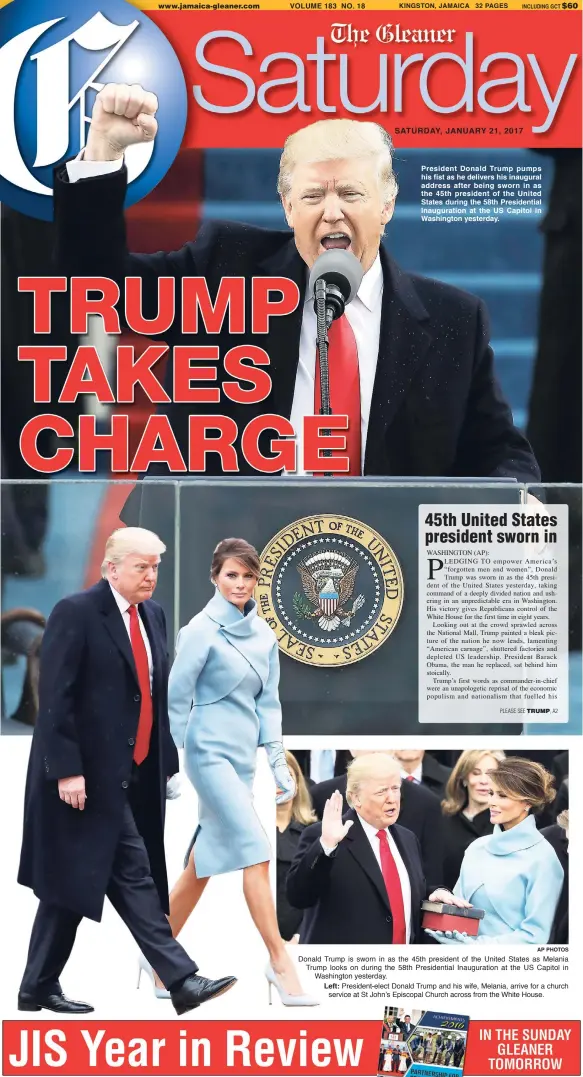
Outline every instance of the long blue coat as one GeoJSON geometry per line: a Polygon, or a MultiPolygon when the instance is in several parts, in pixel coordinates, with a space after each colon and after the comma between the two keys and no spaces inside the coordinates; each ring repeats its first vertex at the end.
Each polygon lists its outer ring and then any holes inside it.
{"type": "Polygon", "coordinates": [[[169,679],[169,710],[171,730],[177,747],[184,747],[186,771],[197,792],[199,803],[199,826],[194,847],[194,858],[197,875],[202,878],[239,869],[271,859],[270,844],[253,807],[252,790],[258,746],[282,738],[281,708],[278,695],[279,665],[277,642],[274,634],[265,621],[258,617],[256,603],[251,599],[244,614],[217,591],[210,603],[178,633],[176,658],[169,679]]]}
{"type": "Polygon", "coordinates": [[[523,822],[506,831],[496,824],[493,834],[479,838],[468,847],[463,859],[460,877],[453,892],[485,911],[485,917],[480,923],[478,941],[484,940],[494,943],[529,943],[542,945],[548,942],[555,912],[563,882],[563,869],[552,846],[536,828],[534,817],[529,814],[523,822]]]}

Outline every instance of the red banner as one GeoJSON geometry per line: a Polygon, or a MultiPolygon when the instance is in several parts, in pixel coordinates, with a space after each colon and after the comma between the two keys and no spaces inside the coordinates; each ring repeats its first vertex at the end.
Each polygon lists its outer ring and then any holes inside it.
{"type": "Polygon", "coordinates": [[[392,133],[396,145],[414,147],[576,147],[581,145],[581,67],[577,52],[582,17],[578,11],[536,12],[506,11],[501,19],[486,11],[402,12],[376,11],[343,13],[262,11],[224,12],[181,11],[178,19],[175,12],[154,11],[150,14],[174,47],[184,71],[189,99],[189,116],[183,145],[191,147],[281,147],[286,135],[318,119],[345,117],[379,122],[392,133]]]}
{"type": "Polygon", "coordinates": [[[48,1020],[31,1022],[3,1021],[3,1075],[55,1074],[74,1075],[143,1074],[173,1074],[199,1072],[218,1077],[272,1073],[310,1076],[326,1072],[336,1074],[374,1074],[377,1070],[381,1030],[381,1021],[254,1021],[234,1022],[185,1020],[171,1021],[92,1021],[73,1023],[48,1020]]]}
{"type": "Polygon", "coordinates": [[[464,1077],[485,1077],[490,1074],[558,1073],[565,1077],[578,1077],[581,1073],[581,1027],[579,1021],[470,1021],[464,1068],[464,1077]]]}

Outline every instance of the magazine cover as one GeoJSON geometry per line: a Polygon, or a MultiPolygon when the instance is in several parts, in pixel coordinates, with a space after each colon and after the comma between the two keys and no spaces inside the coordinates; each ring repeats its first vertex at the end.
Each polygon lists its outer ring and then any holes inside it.
{"type": "Polygon", "coordinates": [[[355,2],[162,3],[158,0],[0,0],[0,192],[2,439],[1,949],[2,1074],[409,1074],[424,1077],[556,1071],[568,1077],[582,1073],[577,979],[582,943],[578,917],[569,918],[570,772],[577,773],[582,735],[581,643],[581,3],[355,2]]]}

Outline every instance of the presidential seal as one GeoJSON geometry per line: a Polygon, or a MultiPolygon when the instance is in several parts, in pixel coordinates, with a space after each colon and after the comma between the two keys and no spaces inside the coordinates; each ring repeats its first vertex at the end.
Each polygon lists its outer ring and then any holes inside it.
{"type": "Polygon", "coordinates": [[[396,626],[403,604],[403,580],[400,566],[392,549],[381,535],[360,521],[344,516],[323,514],[297,520],[279,532],[267,545],[261,555],[261,573],[255,593],[259,612],[275,632],[281,650],[296,660],[313,665],[332,667],[347,665],[362,660],[378,648],[389,636],[396,626]]]}

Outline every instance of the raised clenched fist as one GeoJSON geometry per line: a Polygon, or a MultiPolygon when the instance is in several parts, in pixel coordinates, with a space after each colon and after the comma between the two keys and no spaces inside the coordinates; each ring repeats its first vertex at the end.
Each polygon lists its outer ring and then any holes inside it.
{"type": "Polygon", "coordinates": [[[128,85],[111,83],[104,86],[97,96],[93,107],[91,123],[83,159],[97,161],[116,160],[122,157],[126,148],[136,143],[151,142],[155,137],[157,130],[157,123],[155,116],[158,106],[157,96],[138,85],[128,85]]]}

